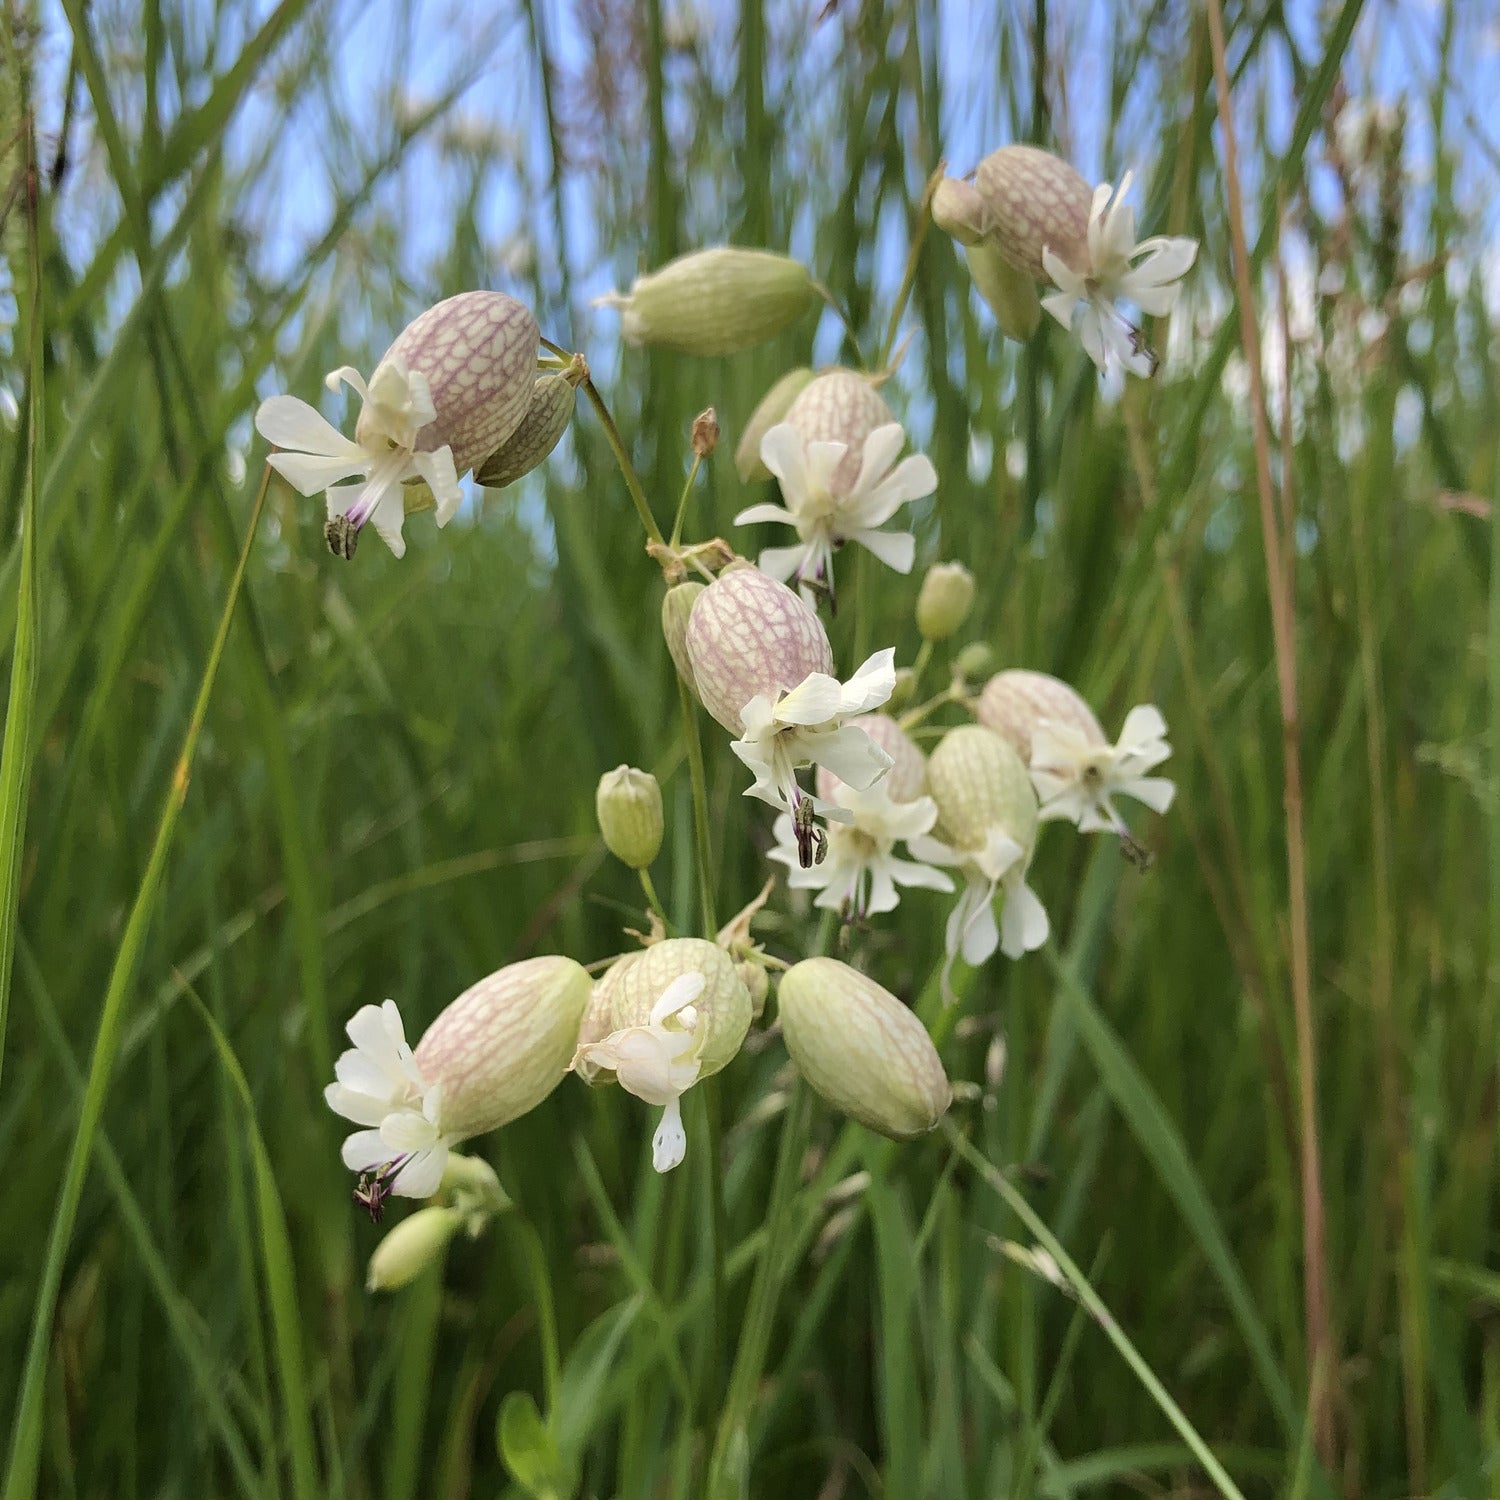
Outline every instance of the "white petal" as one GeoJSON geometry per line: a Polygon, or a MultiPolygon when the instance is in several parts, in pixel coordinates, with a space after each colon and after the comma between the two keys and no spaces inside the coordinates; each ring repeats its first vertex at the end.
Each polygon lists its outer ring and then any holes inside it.
{"type": "Polygon", "coordinates": [[[1165,813],[1170,807],[1175,797],[1175,784],[1168,778],[1151,777],[1133,779],[1121,783],[1113,788],[1114,794],[1129,796],[1150,807],[1158,813],[1165,813]]]}
{"type": "Polygon", "coordinates": [[[950,893],[955,887],[949,876],[925,863],[893,858],[887,861],[893,877],[901,886],[926,888],[950,893]]]}
{"type": "Polygon", "coordinates": [[[811,551],[806,545],[765,549],[760,553],[757,563],[758,569],[779,582],[785,582],[802,566],[811,551]]]}
{"type": "MultiPolygon", "coordinates": [[[[1074,270],[1048,247],[1044,246],[1042,253],[1042,263],[1047,276],[1059,289],[1061,296],[1066,299],[1069,308],[1085,296],[1086,278],[1074,270]]],[[[1065,316],[1059,318],[1068,327],[1071,321],[1071,311],[1065,316]]],[[[1055,300],[1058,294],[1053,294],[1052,298],[1043,298],[1043,306],[1050,300],[1055,300]]]]}
{"type": "Polygon", "coordinates": [[[392,1190],[396,1195],[414,1198],[426,1198],[436,1193],[439,1188],[448,1157],[448,1147],[440,1144],[419,1151],[403,1164],[392,1182],[392,1190]]]}
{"type": "Polygon", "coordinates": [[[905,432],[899,423],[893,422],[874,428],[866,437],[862,451],[859,472],[849,494],[851,499],[865,495],[875,488],[891,467],[905,442],[905,432]]]}
{"type": "MultiPolygon", "coordinates": [[[[809,738],[807,748],[811,759],[851,787],[861,789],[867,788],[888,771],[893,762],[891,758],[863,729],[856,726],[846,726],[837,730],[825,732],[809,738]]],[[[842,821],[852,819],[846,810],[837,809],[843,813],[842,821]]]]}
{"type": "Polygon", "coordinates": [[[770,427],[762,438],[760,453],[762,463],[778,481],[785,497],[795,506],[804,502],[808,489],[804,444],[800,432],[788,422],[770,427]]]}
{"type": "Polygon", "coordinates": [[[678,1166],[684,1159],[687,1141],[681,1115],[680,1100],[674,1097],[665,1106],[661,1120],[653,1137],[653,1167],[659,1173],[664,1173],[678,1166]]]}
{"type": "Polygon", "coordinates": [[[340,1082],[327,1085],[324,1091],[325,1102],[338,1115],[360,1125],[373,1127],[378,1125],[391,1108],[391,1100],[387,1097],[356,1090],[340,1082]]]}
{"type": "Polygon", "coordinates": [[[267,461],[295,489],[304,496],[316,494],[356,474],[362,474],[368,465],[363,455],[355,462],[343,458],[319,456],[288,452],[278,452],[269,455],[267,461]]]}
{"type": "Polygon", "coordinates": [[[805,445],[807,481],[807,495],[810,500],[818,501],[829,494],[833,475],[839,466],[848,450],[848,444],[832,441],[814,441],[805,445]]]}
{"type": "Polygon", "coordinates": [[[369,399],[369,389],[362,375],[351,366],[346,365],[329,372],[324,378],[324,386],[332,392],[338,392],[341,385],[349,385],[363,401],[369,399]]]}
{"type": "Polygon", "coordinates": [[[412,466],[432,491],[435,504],[435,521],[440,528],[446,526],[456,513],[462,498],[462,493],[455,467],[451,447],[445,445],[435,450],[414,452],[411,459],[412,466]]]}
{"type": "Polygon", "coordinates": [[[344,1164],[350,1171],[363,1172],[392,1160],[392,1152],[384,1142],[378,1130],[369,1129],[351,1133],[342,1144],[341,1155],[344,1164]]]}
{"type": "Polygon", "coordinates": [[[840,507],[840,517],[845,531],[881,526],[904,504],[930,495],[937,489],[937,474],[931,462],[925,455],[914,455],[907,458],[866,494],[840,507]]]}
{"type": "Polygon", "coordinates": [[[858,530],[850,534],[848,539],[863,546],[894,571],[903,575],[910,573],[914,562],[915,542],[914,536],[909,533],[890,533],[873,530],[858,530]]]}
{"type": "Polygon", "coordinates": [[[277,447],[319,456],[345,458],[362,467],[371,458],[360,445],[345,437],[308,403],[288,395],[277,395],[264,400],[256,412],[255,425],[260,435],[277,447]]]}
{"type": "Polygon", "coordinates": [[[907,840],[907,846],[910,853],[926,863],[956,868],[964,862],[964,856],[950,846],[933,837],[923,835],[907,840]]]}
{"type": "Polygon", "coordinates": [[[1002,948],[1007,957],[1014,959],[1040,947],[1046,942],[1049,932],[1049,921],[1042,904],[1023,879],[1007,882],[1003,913],[1002,948]]]}
{"type": "Polygon", "coordinates": [[[870,868],[871,878],[871,890],[865,913],[871,915],[879,915],[895,909],[900,902],[891,866],[894,861],[883,859],[873,862],[870,868]]]}
{"type": "Polygon", "coordinates": [[[380,1136],[388,1148],[388,1155],[393,1156],[426,1149],[436,1143],[439,1134],[433,1122],[415,1109],[399,1109],[386,1116],[380,1127],[380,1136]]]}
{"type": "Polygon", "coordinates": [[[1164,717],[1154,705],[1138,705],[1129,712],[1123,724],[1116,743],[1117,750],[1130,750],[1149,742],[1164,739],[1168,732],[1164,717]]]}
{"type": "Polygon", "coordinates": [[[1079,296],[1070,292],[1054,292],[1042,298],[1041,304],[1065,330],[1072,331],[1075,312],[1080,304],[1079,296]]]}
{"type": "Polygon", "coordinates": [[[860,714],[886,703],[895,687],[894,648],[884,648],[867,658],[842,688],[840,711],[847,715],[860,714]]]}
{"type": "Polygon", "coordinates": [[[775,722],[782,725],[814,726],[826,723],[842,710],[844,688],[836,679],[826,674],[814,672],[810,674],[796,687],[782,697],[775,705],[775,722]]]}
{"type": "Polygon", "coordinates": [[[733,519],[733,525],[768,523],[796,525],[796,517],[787,509],[769,502],[763,502],[751,506],[738,513],[733,519]]]}
{"type": "Polygon", "coordinates": [[[650,1022],[654,1025],[660,1025],[697,1000],[705,988],[705,978],[701,971],[681,974],[669,984],[656,1001],[650,1013],[650,1022]]]}

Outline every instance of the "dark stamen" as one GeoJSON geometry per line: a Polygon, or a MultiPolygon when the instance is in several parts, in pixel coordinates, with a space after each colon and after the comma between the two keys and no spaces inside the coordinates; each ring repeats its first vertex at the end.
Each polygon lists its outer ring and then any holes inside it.
{"type": "Polygon", "coordinates": [[[345,514],[329,518],[324,529],[325,541],[332,554],[345,560],[350,560],[354,557],[358,541],[359,530],[345,514]]]}
{"type": "Polygon", "coordinates": [[[812,798],[798,795],[792,809],[793,828],[798,850],[800,866],[805,869],[822,862],[827,853],[827,839],[822,829],[817,826],[814,820],[814,806],[812,798]]]}
{"type": "Polygon", "coordinates": [[[393,1183],[410,1158],[408,1154],[385,1164],[374,1171],[362,1173],[352,1195],[355,1205],[367,1211],[373,1223],[381,1223],[386,1202],[394,1190],[393,1183]]]}

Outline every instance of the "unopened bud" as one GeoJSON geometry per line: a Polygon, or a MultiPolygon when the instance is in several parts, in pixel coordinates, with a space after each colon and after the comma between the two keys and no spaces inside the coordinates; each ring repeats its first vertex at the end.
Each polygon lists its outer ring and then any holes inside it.
{"type": "Polygon", "coordinates": [[[971,183],[946,176],[935,189],[931,202],[931,211],[934,222],[963,246],[973,246],[983,241],[987,227],[987,210],[983,197],[971,183]]]}
{"type": "Polygon", "coordinates": [[[450,1151],[445,1163],[439,1191],[449,1205],[466,1216],[466,1228],[471,1235],[477,1234],[480,1222],[511,1208],[511,1201],[504,1191],[492,1166],[481,1157],[450,1151]]]}
{"type": "Polygon", "coordinates": [[[975,680],[990,670],[994,660],[994,652],[987,643],[976,641],[967,644],[957,653],[953,661],[954,671],[964,680],[975,680]]]}
{"type": "Polygon", "coordinates": [[[982,851],[991,832],[996,830],[1015,841],[1029,858],[1035,839],[1038,816],[1038,802],[1026,767],[1010,744],[987,729],[974,724],[950,730],[926,762],[928,791],[938,806],[939,828],[948,841],[959,851],[982,851]]]}
{"type": "Polygon", "coordinates": [[[836,499],[846,496],[859,476],[866,439],[874,429],[896,422],[896,416],[867,376],[843,369],[833,369],[816,376],[791,403],[784,420],[796,428],[804,443],[833,442],[844,443],[846,451],[829,480],[830,495],[836,499]]]}
{"type": "Polygon", "coordinates": [[[714,409],[710,407],[699,413],[694,419],[691,430],[691,445],[693,453],[700,459],[711,456],[716,449],[720,435],[720,426],[714,409]]]}
{"type": "Polygon", "coordinates": [[[690,580],[669,587],[663,599],[661,614],[662,632],[677,673],[696,698],[697,688],[687,649],[688,622],[697,599],[704,592],[705,584],[690,580]]]}
{"type": "Polygon", "coordinates": [[[908,667],[896,669],[894,686],[890,697],[887,701],[886,707],[892,711],[900,711],[910,703],[915,693],[917,680],[914,670],[908,667]]]}
{"type": "Polygon", "coordinates": [[[371,1292],[396,1290],[409,1284],[424,1271],[440,1262],[450,1241],[463,1221],[463,1214],[455,1208],[430,1206],[419,1209],[399,1222],[380,1240],[368,1264],[366,1286],[371,1292]]]}
{"type": "Polygon", "coordinates": [[[924,640],[936,642],[949,638],[961,627],[971,611],[975,594],[975,579],[962,563],[938,563],[929,568],[924,578],[916,606],[916,623],[924,640]]]}
{"type": "Polygon", "coordinates": [[[772,477],[760,458],[761,441],[769,429],[784,420],[792,403],[814,378],[811,368],[802,367],[791,371],[781,377],[763,397],[746,424],[735,453],[735,464],[741,481],[747,483],[767,480],[772,477]]]}
{"type": "Polygon", "coordinates": [[[1041,319],[1041,305],[1036,283],[1030,274],[1011,265],[993,241],[986,240],[966,248],[965,254],[974,286],[993,313],[1002,332],[1019,342],[1026,342],[1035,333],[1041,319]]]}
{"type": "Polygon", "coordinates": [[[1039,281],[1048,280],[1041,253],[1046,247],[1076,271],[1088,265],[1088,225],[1093,193],[1088,183],[1072,166],[1053,154],[1031,146],[1011,144],[987,156],[975,170],[975,185],[985,204],[989,234],[1001,254],[1014,267],[1039,281]]]}
{"type": "Polygon", "coordinates": [[[747,960],[736,964],[735,968],[750,997],[752,1020],[760,1020],[769,992],[769,978],[765,969],[759,964],[747,960]]]}
{"type": "Polygon", "coordinates": [[[880,1133],[902,1140],[933,1129],[949,1106],[951,1090],[939,1056],[923,1024],[901,1001],[863,974],[832,958],[820,957],[802,961],[783,974],[778,985],[779,1015],[788,1052],[805,1081],[830,1105],[880,1133]]]}
{"type": "Polygon", "coordinates": [[[720,247],[690,253],[635,281],[627,295],[611,293],[594,304],[619,308],[623,314],[622,333],[627,342],[707,356],[733,354],[771,339],[819,302],[819,293],[806,267],[791,258],[760,250],[720,247]]]}
{"type": "Polygon", "coordinates": [[[659,785],[653,774],[623,764],[601,777],[596,790],[596,812],[600,830],[607,848],[626,865],[637,870],[646,868],[654,861],[660,849],[664,830],[663,807],[659,785]]]}
{"type": "Polygon", "coordinates": [[[574,384],[563,374],[546,374],[536,380],[530,402],[520,423],[507,440],[485,460],[475,473],[476,482],[486,488],[499,489],[513,483],[539,466],[552,453],[572,420],[576,402],[574,384]]]}
{"type": "Polygon", "coordinates": [[[441,1085],[443,1133],[456,1141],[488,1132],[531,1110],[551,1093],[568,1068],[591,992],[590,976],[579,964],[563,956],[544,956],[512,964],[483,979],[455,999],[433,1022],[414,1051],[417,1065],[428,1085],[441,1085]]]}
{"type": "Polygon", "coordinates": [[[703,975],[704,988],[693,1004],[696,1015],[694,1031],[701,1040],[699,1079],[720,1071],[739,1051],[752,1018],[752,998],[732,959],[716,944],[702,938],[668,939],[645,950],[610,971],[611,1024],[614,1031],[648,1024],[655,1003],[674,980],[690,972],[703,975]]]}
{"type": "Polygon", "coordinates": [[[973,707],[978,721],[1011,744],[1024,763],[1030,765],[1032,733],[1039,722],[1046,720],[1076,729],[1089,745],[1102,746],[1109,742],[1088,704],[1071,686],[1048,674],[1022,669],[1007,669],[989,678],[973,707]]]}
{"type": "MultiPolygon", "coordinates": [[[[530,310],[514,299],[495,292],[474,291],[447,298],[420,315],[398,336],[380,363],[395,362],[426,377],[435,412],[434,420],[419,434],[417,448],[427,450],[450,446],[457,475],[464,475],[501,447],[521,423],[532,398],[540,328],[530,310]]],[[[371,435],[359,429],[375,419],[366,407],[355,435],[362,443],[371,435]]]]}
{"type": "Polygon", "coordinates": [[[685,642],[700,699],[713,717],[734,735],[743,732],[740,711],[758,694],[773,700],[801,684],[810,673],[833,674],[833,657],[828,637],[815,612],[792,590],[755,568],[727,569],[697,597],[689,621],[685,642]]]}

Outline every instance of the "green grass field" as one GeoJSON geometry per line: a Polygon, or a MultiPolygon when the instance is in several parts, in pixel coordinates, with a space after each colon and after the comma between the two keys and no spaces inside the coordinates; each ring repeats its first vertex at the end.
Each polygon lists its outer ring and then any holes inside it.
{"type": "MultiPolygon", "coordinates": [[[[0,64],[0,200],[12,319],[2,348],[0,639],[8,644],[0,829],[0,1497],[682,1497],[1483,1496],[1500,1493],[1500,574],[1500,393],[1496,325],[1497,15],[1493,4],[1223,0],[1224,78],[1215,81],[1217,0],[1101,0],[1098,5],[897,0],[514,0],[480,21],[464,7],[7,1],[0,64]],[[927,1022],[958,1095],[940,1131],[898,1144],[838,1116],[796,1078],[769,1007],[733,1064],[686,1095],[689,1159],[658,1177],[645,1104],[567,1076],[542,1107],[477,1142],[514,1205],[400,1292],[364,1290],[378,1231],[356,1210],[324,1089],[355,1009],[394,996],[413,1036],[477,977],[537,953],[595,963],[634,946],[646,899],[598,836],[595,782],[622,761],[658,774],[667,835],[653,878],[674,932],[725,921],[762,887],[772,819],[711,719],[685,715],[658,622],[663,585],[602,424],[586,400],[549,463],[438,529],[413,514],[399,562],[371,535],[348,564],[324,548],[322,502],[270,483],[252,414],[273,391],[317,401],[325,370],[373,367],[395,333],[433,301],[472,287],[510,292],[559,346],[584,350],[663,531],[684,488],[693,415],[712,404],[725,436],[691,488],[684,535],[754,550],[772,535],[730,525],[775,486],[739,482],[732,450],[761,393],[796,364],[870,365],[911,334],[885,395],[940,479],[913,508],[918,567],[905,579],[848,550],[831,637],[842,677],[880,646],[917,659],[916,588],[929,562],[964,561],[980,587],[964,632],[930,654],[924,696],[967,642],[1074,683],[1113,734],[1132,704],[1156,703],[1171,729],[1174,807],[1132,820],[1156,860],[1138,875],[1112,839],[1049,826],[1030,878],[1052,916],[1046,949],[957,971],[958,1005],[938,995],[949,899],[919,890],[847,941],[782,882],[754,932],[780,960],[834,952],[872,973],[927,1022]],[[1003,339],[956,250],[919,207],[941,158],[955,175],[1008,141],[1037,141],[1109,182],[1133,166],[1141,230],[1201,241],[1156,374],[1115,395],[1051,318],[1026,344],[1003,339]],[[728,242],[790,251],[838,304],[747,353],[712,359],[624,347],[589,298],[689,249],[728,242]],[[1062,1287],[1024,1263],[1039,1245],[1066,1253],[1062,1287]]],[[[924,721],[922,745],[969,716],[956,702],[924,721]]]]}

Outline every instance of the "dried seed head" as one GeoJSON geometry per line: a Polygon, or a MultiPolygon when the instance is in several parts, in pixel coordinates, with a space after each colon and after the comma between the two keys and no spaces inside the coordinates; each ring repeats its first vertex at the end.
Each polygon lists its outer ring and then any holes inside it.
{"type": "Polygon", "coordinates": [[[783,420],[795,427],[805,443],[828,441],[843,443],[847,450],[830,479],[830,492],[835,499],[846,496],[859,475],[865,441],[873,430],[898,420],[869,378],[845,369],[835,369],[817,375],[791,403],[783,420]]]}
{"type": "Polygon", "coordinates": [[[396,1224],[379,1242],[368,1263],[366,1285],[368,1291],[394,1291],[411,1283],[424,1271],[440,1261],[450,1241],[462,1223],[464,1215],[454,1207],[430,1206],[418,1210],[396,1224]]]}
{"type": "Polygon", "coordinates": [[[828,1104],[880,1133],[902,1140],[932,1130],[949,1106],[951,1090],[939,1056],[924,1026],[903,1003],[875,982],[835,959],[820,957],[802,961],[782,975],[778,985],[778,1009],[787,1050],[804,1079],[828,1104]]]}
{"type": "Polygon", "coordinates": [[[1038,721],[1045,719],[1076,728],[1090,744],[1102,746],[1109,742],[1090,707],[1072,687],[1056,678],[1043,673],[1022,669],[1008,669],[990,677],[975,703],[974,712],[980,723],[1009,742],[1026,765],[1030,765],[1032,733],[1038,721]]]}
{"type": "Polygon", "coordinates": [[[994,829],[1014,840],[1029,857],[1034,844],[1039,808],[1028,771],[1011,744],[988,729],[975,725],[951,729],[927,760],[928,791],[937,804],[941,834],[959,851],[981,850],[994,829]]]}
{"type": "Polygon", "coordinates": [[[694,1031],[701,1037],[699,1078],[707,1077],[723,1068],[739,1051],[752,1018],[753,1000],[732,959],[715,943],[699,938],[667,939],[616,965],[608,974],[611,1030],[648,1024],[653,1006],[672,981],[687,973],[701,973],[706,983],[694,1005],[697,1015],[694,1031]]]}
{"type": "Polygon", "coordinates": [[[741,709],[760,693],[773,699],[799,685],[811,672],[833,674],[833,657],[828,637],[816,614],[793,590],[748,566],[725,571],[697,598],[689,619],[685,645],[700,698],[713,717],[734,735],[742,732],[741,709]]]}
{"type": "MultiPolygon", "coordinates": [[[[502,294],[477,290],[445,299],[414,319],[385,353],[380,364],[394,361],[426,378],[437,416],[418,437],[418,449],[451,448],[456,473],[461,476],[495,452],[516,431],[532,399],[540,332],[535,317],[520,302],[502,294]]],[[[355,438],[363,442],[369,434],[359,431],[372,419],[363,412],[355,438]]]]}
{"type": "Polygon", "coordinates": [[[939,641],[951,637],[968,618],[975,597],[975,579],[962,563],[938,563],[929,568],[923,580],[915,612],[917,626],[924,640],[939,641]]]}
{"type": "Polygon", "coordinates": [[[965,254],[974,286],[991,309],[1002,332],[1018,342],[1026,342],[1035,333],[1041,319],[1041,305],[1036,285],[1030,274],[1010,264],[992,239],[966,248],[965,254]]]}
{"type": "Polygon", "coordinates": [[[476,482],[487,488],[499,489],[511,484],[536,468],[552,453],[572,420],[576,402],[574,384],[562,374],[546,374],[537,379],[526,411],[516,429],[475,471],[476,482]]]}
{"type": "Polygon", "coordinates": [[[623,764],[601,777],[596,790],[596,813],[600,830],[607,848],[631,869],[644,869],[654,861],[660,849],[664,830],[662,797],[657,779],[650,773],[623,764]]]}
{"type": "Polygon", "coordinates": [[[971,183],[946,176],[936,188],[931,201],[931,211],[934,222],[963,246],[975,246],[983,240],[988,230],[988,209],[982,196],[971,183]]]}
{"type": "MultiPolygon", "coordinates": [[[[885,713],[872,713],[848,720],[849,725],[863,730],[891,759],[892,764],[880,783],[894,803],[903,803],[913,801],[925,794],[926,759],[922,752],[895,720],[885,713]]],[[[819,768],[817,780],[817,794],[826,800],[831,797],[836,778],[825,769],[819,768]]]]}
{"type": "Polygon", "coordinates": [[[515,963],[481,980],[454,1000],[433,1022],[414,1051],[423,1079],[442,1088],[443,1133],[456,1140],[488,1132],[529,1111],[545,1099],[567,1071],[590,995],[591,982],[585,969],[567,957],[546,956],[515,963]]]}
{"type": "Polygon", "coordinates": [[[678,675],[696,697],[697,689],[687,651],[687,638],[688,622],[693,608],[698,598],[704,591],[705,585],[695,581],[686,581],[669,588],[663,599],[661,614],[662,632],[678,675]]]}
{"type": "Polygon", "coordinates": [[[714,408],[710,407],[696,415],[692,425],[690,442],[693,453],[700,459],[711,456],[716,450],[720,435],[720,427],[714,408]]]}
{"type": "Polygon", "coordinates": [[[747,483],[767,480],[772,477],[760,458],[761,441],[768,430],[784,420],[791,404],[815,376],[810,368],[802,367],[784,374],[767,392],[750,416],[735,452],[735,464],[741,481],[747,483]]]}
{"type": "Polygon", "coordinates": [[[805,266],[788,257],[760,250],[720,247],[689,253],[636,280],[627,295],[611,293],[594,304],[620,308],[625,341],[706,356],[734,354],[774,337],[819,302],[819,294],[805,266]]]}
{"type": "Polygon", "coordinates": [[[996,151],[984,159],[975,170],[975,184],[988,212],[988,235],[1009,264],[1040,281],[1048,280],[1042,261],[1042,250],[1049,248],[1073,269],[1083,271],[1088,263],[1087,229],[1093,194],[1089,184],[1074,168],[1057,156],[1031,146],[1010,145],[996,151]]]}

